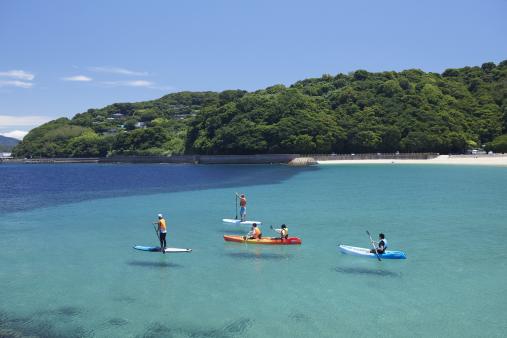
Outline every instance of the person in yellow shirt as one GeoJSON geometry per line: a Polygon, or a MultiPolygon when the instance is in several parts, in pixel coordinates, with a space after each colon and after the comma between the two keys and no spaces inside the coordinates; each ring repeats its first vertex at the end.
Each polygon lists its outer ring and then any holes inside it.
{"type": "Polygon", "coordinates": [[[251,230],[249,233],[249,239],[261,239],[262,237],[262,232],[259,227],[258,227],[256,223],[253,223],[252,226],[251,230]]]}
{"type": "Polygon", "coordinates": [[[167,229],[166,220],[164,219],[162,214],[158,214],[158,222],[153,223],[158,226],[157,227],[157,233],[159,238],[161,250],[162,253],[165,254],[166,242],[167,229]]]}

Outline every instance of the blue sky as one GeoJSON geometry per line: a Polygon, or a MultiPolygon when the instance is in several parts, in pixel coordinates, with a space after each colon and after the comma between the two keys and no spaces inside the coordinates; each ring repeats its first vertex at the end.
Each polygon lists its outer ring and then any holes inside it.
{"type": "Polygon", "coordinates": [[[331,1],[238,1],[126,1],[40,1],[0,0],[0,134],[19,136],[36,125],[60,116],[72,116],[89,108],[98,108],[117,102],[132,102],[158,98],[170,92],[236,89],[254,90],[280,83],[288,85],[300,79],[361,69],[372,71],[399,70],[414,68],[437,72],[450,68],[481,64],[488,61],[498,62],[507,59],[507,1],[415,1],[411,0],[331,1]]]}

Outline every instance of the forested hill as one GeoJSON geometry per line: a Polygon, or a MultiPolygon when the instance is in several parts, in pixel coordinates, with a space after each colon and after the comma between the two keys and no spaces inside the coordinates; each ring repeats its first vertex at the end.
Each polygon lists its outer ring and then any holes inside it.
{"type": "Polygon", "coordinates": [[[462,152],[467,149],[485,146],[497,151],[507,151],[507,74],[507,60],[498,64],[486,63],[479,67],[469,67],[447,70],[441,74],[425,72],[413,69],[400,72],[371,73],[364,70],[358,70],[350,74],[324,75],[320,78],[302,80],[288,87],[277,85],[251,93],[239,90],[220,92],[185,92],[170,94],[154,101],[114,104],[101,109],[91,109],[70,119],[63,118],[50,122],[31,131],[14,150],[15,156],[102,156],[120,154],[136,154],[140,155],[189,153],[206,154],[393,152],[462,152]]]}
{"type": "Polygon", "coordinates": [[[19,143],[19,140],[15,139],[16,138],[7,137],[0,135],[0,152],[7,152],[11,151],[13,147],[19,143]]]}

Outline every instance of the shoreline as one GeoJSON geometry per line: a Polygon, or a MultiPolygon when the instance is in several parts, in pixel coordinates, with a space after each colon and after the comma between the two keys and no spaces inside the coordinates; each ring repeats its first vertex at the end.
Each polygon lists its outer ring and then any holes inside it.
{"type": "Polygon", "coordinates": [[[202,164],[206,165],[215,164],[285,164],[290,166],[303,167],[317,165],[327,165],[402,164],[458,165],[493,166],[507,166],[507,154],[455,155],[428,154],[395,154],[321,155],[276,154],[248,155],[187,155],[165,156],[131,156],[121,156],[106,158],[47,158],[25,159],[6,159],[0,158],[0,164],[67,164],[76,163],[115,164],[127,163],[132,164],[189,164],[193,165],[202,164]]]}
{"type": "Polygon", "coordinates": [[[346,160],[318,160],[317,165],[339,165],[362,164],[420,164],[443,165],[467,165],[490,166],[507,166],[507,155],[441,155],[430,159],[368,159],[346,160]]]}

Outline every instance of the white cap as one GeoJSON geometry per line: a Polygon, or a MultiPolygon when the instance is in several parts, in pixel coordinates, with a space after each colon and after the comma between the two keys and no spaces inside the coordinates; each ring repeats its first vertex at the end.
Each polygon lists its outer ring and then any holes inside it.
{"type": "Polygon", "coordinates": [[[162,214],[158,214],[158,218],[163,218],[163,215],[162,214]]]}

